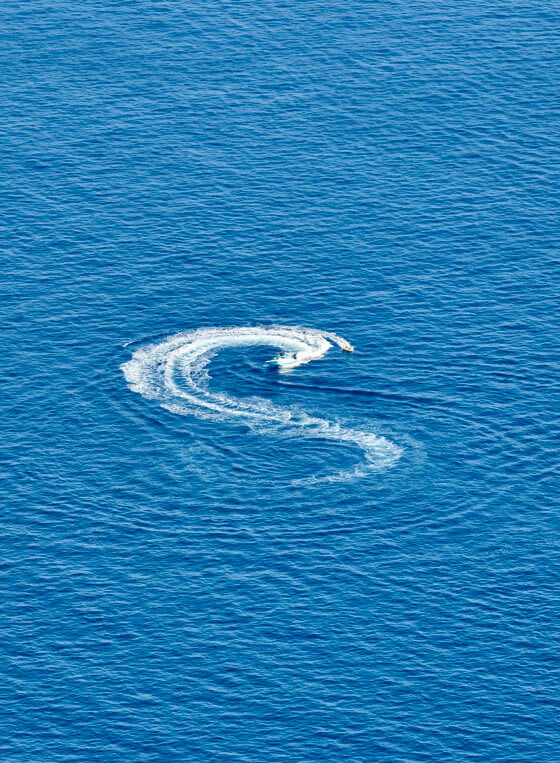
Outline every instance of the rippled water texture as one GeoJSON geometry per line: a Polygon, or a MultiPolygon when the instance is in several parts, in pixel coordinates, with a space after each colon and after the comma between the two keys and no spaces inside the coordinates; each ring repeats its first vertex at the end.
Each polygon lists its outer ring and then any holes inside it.
{"type": "Polygon", "coordinates": [[[556,763],[559,759],[559,481],[558,224],[559,138],[558,9],[551,3],[337,2],[91,2],[16,0],[0,9],[2,142],[2,366],[0,651],[2,664],[1,763],[357,762],[388,763],[556,763]]]}

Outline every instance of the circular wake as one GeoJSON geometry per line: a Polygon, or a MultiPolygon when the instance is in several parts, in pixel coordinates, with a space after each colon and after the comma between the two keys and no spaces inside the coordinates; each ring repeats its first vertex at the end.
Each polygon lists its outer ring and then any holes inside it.
{"type": "Polygon", "coordinates": [[[212,356],[222,348],[263,345],[275,347],[281,352],[269,362],[276,365],[282,373],[321,357],[335,344],[345,351],[352,352],[354,348],[345,340],[336,334],[307,328],[271,326],[259,327],[206,328],[176,334],[160,342],[136,349],[130,360],[121,367],[130,388],[147,398],[158,400],[163,407],[175,413],[245,423],[254,430],[282,435],[311,437],[357,444],[365,454],[365,462],[350,473],[340,474],[337,478],[357,476],[367,470],[388,468],[399,459],[402,450],[387,439],[369,432],[344,427],[338,423],[311,416],[293,408],[281,408],[262,398],[239,399],[223,393],[214,393],[208,387],[209,376],[206,367],[212,356]]]}

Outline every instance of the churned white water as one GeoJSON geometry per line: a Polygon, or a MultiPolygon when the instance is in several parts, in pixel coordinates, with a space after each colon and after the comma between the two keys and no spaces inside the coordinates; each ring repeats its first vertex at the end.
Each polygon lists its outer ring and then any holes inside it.
{"type": "Polygon", "coordinates": [[[279,407],[262,398],[241,399],[219,392],[212,392],[207,366],[211,358],[220,350],[225,348],[264,345],[276,348],[281,352],[270,360],[282,372],[323,357],[334,344],[345,350],[352,346],[343,338],[334,333],[299,327],[271,326],[256,327],[205,328],[178,333],[162,341],[136,349],[129,361],[123,364],[121,368],[131,389],[149,399],[157,400],[164,408],[181,415],[242,422],[254,431],[283,436],[327,439],[358,445],[365,457],[365,461],[353,470],[336,476],[345,478],[362,475],[365,471],[389,468],[399,459],[402,449],[383,436],[370,432],[347,427],[340,423],[309,415],[296,408],[279,407]]]}

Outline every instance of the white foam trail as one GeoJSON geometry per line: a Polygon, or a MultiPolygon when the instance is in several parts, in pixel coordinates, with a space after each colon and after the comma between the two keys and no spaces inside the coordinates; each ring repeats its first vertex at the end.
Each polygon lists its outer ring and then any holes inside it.
{"type": "Polygon", "coordinates": [[[214,393],[208,389],[206,366],[211,358],[218,350],[229,347],[265,345],[279,348],[280,354],[270,362],[275,363],[282,372],[322,357],[334,343],[344,349],[352,349],[348,342],[334,333],[296,327],[271,326],[260,327],[203,328],[174,335],[161,342],[145,346],[134,351],[132,358],[121,367],[130,388],[147,398],[158,400],[163,407],[175,413],[216,419],[241,421],[256,430],[293,436],[305,436],[353,443],[359,446],[365,454],[366,462],[362,467],[338,476],[344,478],[359,476],[364,470],[383,469],[393,465],[400,457],[403,450],[384,437],[372,433],[344,427],[338,423],[310,416],[301,411],[275,406],[265,399],[256,398],[238,399],[223,393],[214,393]]]}

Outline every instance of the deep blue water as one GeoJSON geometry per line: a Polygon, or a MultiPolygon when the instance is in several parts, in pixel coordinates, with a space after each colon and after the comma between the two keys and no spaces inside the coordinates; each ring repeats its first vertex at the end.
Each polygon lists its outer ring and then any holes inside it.
{"type": "Polygon", "coordinates": [[[314,0],[303,2],[15,0],[0,9],[2,324],[0,648],[1,652],[0,757],[1,763],[243,761],[286,761],[555,763],[560,760],[559,353],[560,14],[555,2],[314,0]],[[252,430],[242,422],[177,415],[129,389],[120,368],[136,348],[188,329],[272,324],[336,331],[357,347],[353,356],[331,350],[324,358],[282,375],[264,363],[275,351],[260,347],[223,350],[211,362],[209,388],[232,397],[254,396],[387,438],[404,450],[395,466],[346,480],[323,479],[360,463],[363,453],[351,443],[252,430]]]}

